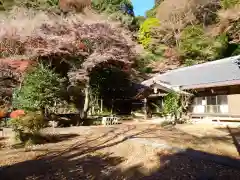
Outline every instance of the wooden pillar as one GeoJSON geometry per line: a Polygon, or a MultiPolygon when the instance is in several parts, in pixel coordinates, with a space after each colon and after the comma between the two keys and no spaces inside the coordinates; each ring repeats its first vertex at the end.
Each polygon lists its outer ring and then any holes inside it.
{"type": "Polygon", "coordinates": [[[147,112],[148,114],[147,109],[147,98],[144,98],[144,117],[146,121],[147,117],[147,112]]]}

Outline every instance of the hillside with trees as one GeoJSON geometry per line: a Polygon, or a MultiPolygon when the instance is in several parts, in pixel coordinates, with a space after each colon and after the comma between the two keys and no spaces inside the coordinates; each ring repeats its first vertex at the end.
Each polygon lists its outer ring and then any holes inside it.
{"type": "Polygon", "coordinates": [[[171,0],[163,0],[161,1],[157,1],[152,9],[146,12],[146,18],[140,27],[139,36],[139,42],[144,46],[145,50],[150,52],[151,57],[157,57],[157,59],[153,58],[149,58],[148,65],[155,72],[161,72],[181,66],[186,66],[214,60],[239,54],[240,48],[240,0],[181,0],[177,1],[171,0]]]}

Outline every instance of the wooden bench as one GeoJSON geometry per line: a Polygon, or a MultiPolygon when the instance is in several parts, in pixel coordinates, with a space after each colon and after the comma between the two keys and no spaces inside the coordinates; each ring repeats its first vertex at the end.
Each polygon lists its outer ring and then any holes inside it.
{"type": "Polygon", "coordinates": [[[50,127],[56,128],[58,126],[58,122],[56,121],[49,121],[48,124],[50,127]]]}
{"type": "Polygon", "coordinates": [[[102,125],[108,125],[119,124],[119,118],[117,117],[102,117],[102,125]]]}

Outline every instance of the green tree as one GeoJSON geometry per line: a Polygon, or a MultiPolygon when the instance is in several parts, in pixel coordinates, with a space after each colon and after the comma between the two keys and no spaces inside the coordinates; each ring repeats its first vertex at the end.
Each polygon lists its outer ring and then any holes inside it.
{"type": "Polygon", "coordinates": [[[151,64],[158,61],[158,62],[162,60],[163,58],[164,53],[167,47],[161,44],[157,44],[156,47],[152,48],[151,51],[148,51],[148,50],[144,52],[140,55],[137,58],[136,62],[134,63],[134,67],[139,71],[143,73],[152,73],[152,69],[151,64]]]}
{"type": "Polygon", "coordinates": [[[159,4],[165,0],[155,0],[155,5],[161,5],[159,4]]]}
{"type": "Polygon", "coordinates": [[[170,115],[170,116],[175,118],[176,120],[178,112],[180,107],[179,102],[180,98],[179,94],[173,92],[171,93],[170,93],[166,96],[164,98],[164,107],[163,111],[165,115],[170,115]]]}
{"type": "Polygon", "coordinates": [[[92,7],[99,12],[108,14],[110,18],[114,20],[118,20],[122,22],[122,24],[126,25],[128,27],[134,26],[134,30],[136,25],[135,26],[136,21],[134,16],[133,7],[133,6],[130,0],[93,0],[92,3],[92,7]]]}
{"type": "Polygon", "coordinates": [[[140,27],[141,25],[146,19],[144,16],[136,16],[135,19],[137,26],[140,27]]]}
{"type": "Polygon", "coordinates": [[[130,10],[133,10],[133,6],[130,0],[92,0],[92,4],[93,8],[94,8],[99,11],[102,12],[106,11],[110,13],[113,13],[120,10],[121,9],[121,5],[123,5],[124,4],[128,6],[130,10]]]}
{"type": "Polygon", "coordinates": [[[240,0],[221,0],[221,5],[224,9],[228,9],[233,7],[237,5],[240,5],[240,0]]]}
{"type": "Polygon", "coordinates": [[[139,43],[143,45],[143,47],[147,49],[152,41],[154,32],[154,28],[158,27],[160,24],[159,20],[156,18],[150,18],[146,19],[141,25],[138,33],[138,39],[139,43]]]}
{"type": "Polygon", "coordinates": [[[235,46],[236,46],[234,51],[233,51],[232,55],[240,55],[240,44],[236,44],[235,46]]]}
{"type": "Polygon", "coordinates": [[[227,48],[228,44],[228,39],[226,35],[222,34],[221,36],[215,37],[210,36],[206,34],[205,33],[202,27],[198,26],[188,26],[182,31],[179,44],[179,49],[182,55],[185,59],[185,63],[187,63],[192,62],[188,65],[201,62],[215,60],[222,57],[227,48]]]}
{"type": "Polygon", "coordinates": [[[63,87],[63,83],[64,79],[60,78],[60,76],[53,71],[41,64],[40,65],[36,67],[36,68],[26,75],[22,84],[19,88],[15,89],[13,96],[13,106],[14,108],[23,109],[29,111],[35,111],[39,110],[44,112],[46,108],[54,106],[54,104],[59,102],[60,100],[61,95],[61,91],[63,87]]]}
{"type": "Polygon", "coordinates": [[[14,0],[0,0],[0,11],[5,11],[6,10],[10,7],[11,7],[14,2],[14,0]]]}
{"type": "Polygon", "coordinates": [[[156,16],[157,11],[157,7],[156,4],[153,8],[147,11],[146,12],[146,17],[149,18],[155,18],[156,16]]]}
{"type": "Polygon", "coordinates": [[[111,101],[117,99],[127,99],[132,97],[133,96],[132,91],[131,81],[129,79],[129,73],[123,71],[117,67],[105,66],[104,67],[100,67],[96,68],[91,72],[90,77],[90,85],[91,91],[94,95],[107,101],[111,101]]]}

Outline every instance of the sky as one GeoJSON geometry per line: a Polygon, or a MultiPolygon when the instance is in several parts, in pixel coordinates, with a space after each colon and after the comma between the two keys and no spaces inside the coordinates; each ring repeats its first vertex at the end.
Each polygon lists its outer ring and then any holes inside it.
{"type": "Polygon", "coordinates": [[[135,16],[145,16],[145,12],[150,9],[154,6],[154,0],[132,0],[132,3],[134,7],[134,10],[135,16]]]}

